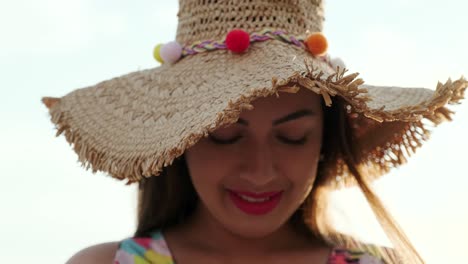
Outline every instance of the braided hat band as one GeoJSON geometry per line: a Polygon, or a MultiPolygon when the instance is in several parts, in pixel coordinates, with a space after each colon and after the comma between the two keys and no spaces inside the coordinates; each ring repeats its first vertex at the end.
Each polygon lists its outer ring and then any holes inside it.
{"type": "MultiPolygon", "coordinates": [[[[247,50],[251,43],[260,42],[271,40],[278,40],[309,51],[313,55],[326,62],[332,67],[336,67],[337,65],[333,65],[330,59],[330,56],[326,56],[326,52],[328,47],[328,41],[322,33],[318,32],[310,34],[306,37],[296,37],[283,30],[275,30],[270,28],[266,28],[258,32],[249,33],[240,29],[236,29],[229,31],[224,40],[209,40],[197,41],[189,45],[183,46],[174,41],[166,44],[158,44],[155,48],[153,54],[156,60],[162,63],[174,63],[184,57],[204,52],[218,50],[229,50],[235,53],[241,53],[247,50]]],[[[343,67],[345,65],[338,65],[343,67]]]]}
{"type": "MultiPolygon", "coordinates": [[[[275,39],[283,41],[305,49],[304,38],[296,38],[292,35],[288,35],[284,30],[274,30],[268,28],[258,32],[254,32],[250,34],[250,43],[275,39]]],[[[220,41],[214,41],[209,40],[203,41],[196,42],[189,46],[185,46],[183,49],[182,56],[191,55],[199,53],[205,51],[209,51],[217,49],[227,49],[226,40],[220,41]]]]}

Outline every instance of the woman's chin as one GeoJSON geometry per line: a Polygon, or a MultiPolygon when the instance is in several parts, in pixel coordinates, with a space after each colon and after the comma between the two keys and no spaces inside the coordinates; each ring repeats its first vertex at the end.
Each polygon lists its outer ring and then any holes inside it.
{"type": "Polygon", "coordinates": [[[283,217],[274,216],[268,217],[264,217],[256,219],[251,217],[243,217],[236,214],[236,216],[229,217],[226,222],[222,223],[225,229],[234,234],[241,237],[253,239],[258,238],[263,238],[277,232],[284,227],[287,221],[287,216],[285,221],[279,221],[283,217]]]}
{"type": "Polygon", "coordinates": [[[225,228],[228,228],[230,232],[238,236],[243,238],[252,239],[263,238],[268,236],[277,231],[278,231],[279,227],[277,226],[268,226],[262,225],[264,226],[256,225],[244,225],[240,226],[236,225],[237,226],[229,227],[225,226],[225,228]]]}

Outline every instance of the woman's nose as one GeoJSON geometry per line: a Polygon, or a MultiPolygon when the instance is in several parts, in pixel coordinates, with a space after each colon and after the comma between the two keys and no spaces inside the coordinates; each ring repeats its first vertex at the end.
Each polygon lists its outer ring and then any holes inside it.
{"type": "Polygon", "coordinates": [[[267,185],[274,180],[277,176],[277,172],[272,153],[270,146],[266,145],[258,146],[251,146],[247,148],[242,159],[243,161],[241,173],[241,178],[249,182],[253,185],[258,187],[267,185]]]}

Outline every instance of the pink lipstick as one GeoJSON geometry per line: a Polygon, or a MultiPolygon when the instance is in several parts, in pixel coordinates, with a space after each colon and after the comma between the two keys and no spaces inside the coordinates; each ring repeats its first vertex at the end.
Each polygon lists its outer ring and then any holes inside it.
{"type": "Polygon", "coordinates": [[[244,212],[248,214],[255,215],[262,215],[268,213],[274,209],[278,204],[281,199],[283,191],[277,192],[255,193],[239,191],[228,190],[230,198],[237,207],[244,212]]]}

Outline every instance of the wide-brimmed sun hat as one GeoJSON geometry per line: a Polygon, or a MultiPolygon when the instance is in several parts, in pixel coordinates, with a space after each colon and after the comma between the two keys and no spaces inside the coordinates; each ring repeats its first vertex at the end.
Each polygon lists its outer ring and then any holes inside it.
{"type": "MultiPolygon", "coordinates": [[[[241,111],[252,108],[250,103],[257,98],[288,92],[293,93],[300,89],[307,89],[322,96],[326,105],[331,105],[336,98],[343,99],[360,154],[360,168],[373,170],[371,177],[376,178],[390,169],[406,162],[406,158],[428,138],[430,128],[450,119],[452,112],[445,105],[460,103],[468,84],[464,78],[438,83],[435,89],[367,85],[356,73],[349,73],[342,62],[326,53],[327,39],[321,34],[324,17],[322,0],[271,1],[267,0],[180,0],[176,41],[154,47],[154,57],[163,64],[154,68],[134,72],[73,91],[61,98],[45,97],[41,99],[49,109],[52,121],[57,127],[57,136],[63,133],[86,169],[105,172],[117,179],[126,179],[130,183],[159,174],[188,148],[210,132],[222,126],[236,122],[241,111]]],[[[347,181],[345,164],[337,162],[336,176],[347,181]]]]}

